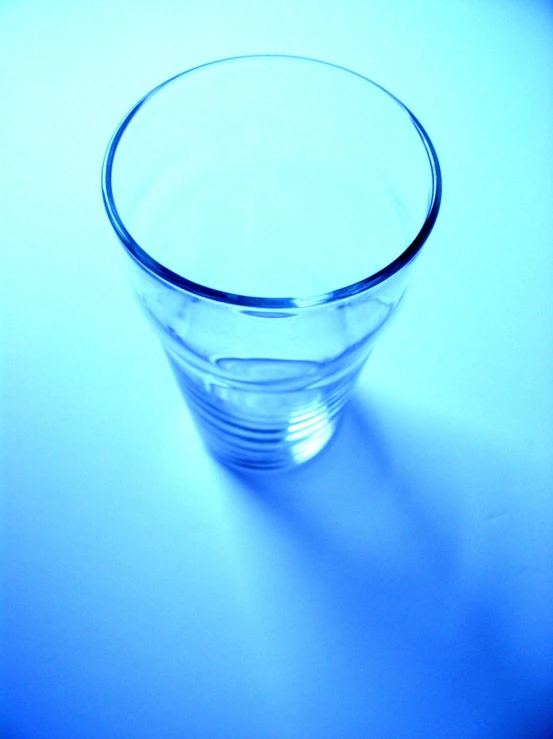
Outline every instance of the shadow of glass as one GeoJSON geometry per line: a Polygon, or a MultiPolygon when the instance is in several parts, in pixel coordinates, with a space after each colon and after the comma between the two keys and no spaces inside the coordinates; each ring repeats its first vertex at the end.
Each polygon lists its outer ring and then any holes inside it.
{"type": "MultiPolygon", "coordinates": [[[[248,500],[292,543],[295,571],[301,571],[301,581],[316,594],[317,608],[326,614],[319,638],[328,638],[341,655],[336,659],[344,693],[350,691],[354,674],[359,701],[370,693],[377,705],[381,731],[410,731],[410,736],[487,737],[541,737],[544,732],[524,733],[526,726],[553,726],[553,716],[548,698],[553,688],[553,621],[546,608],[553,605],[548,527],[538,525],[527,505],[551,516],[553,503],[545,482],[529,463],[513,457],[490,442],[448,422],[358,395],[349,405],[336,438],[318,458],[288,473],[246,473],[234,477],[248,500]],[[384,658],[387,674],[375,689],[371,665],[384,658]],[[402,718],[395,717],[390,685],[402,695],[402,718]]],[[[362,736],[367,729],[359,707],[356,720],[351,723],[348,736],[362,736]]],[[[340,701],[321,688],[328,702],[340,701]]]]}

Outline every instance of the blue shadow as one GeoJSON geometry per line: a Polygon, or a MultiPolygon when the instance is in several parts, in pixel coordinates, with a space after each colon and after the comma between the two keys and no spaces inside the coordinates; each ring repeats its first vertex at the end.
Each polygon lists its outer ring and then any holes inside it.
{"type": "Polygon", "coordinates": [[[335,439],[318,458],[288,473],[234,475],[243,496],[290,542],[290,572],[302,572],[298,580],[326,612],[316,639],[328,640],[329,661],[336,671],[331,679],[319,673],[320,689],[314,693],[329,736],[339,736],[340,721],[347,737],[392,736],[504,739],[543,739],[553,736],[553,626],[550,614],[536,613],[536,602],[551,603],[551,580],[530,572],[543,566],[548,540],[519,514],[526,498],[541,500],[551,511],[551,498],[528,462],[510,460],[506,451],[449,423],[357,396],[350,404],[335,439]]]}

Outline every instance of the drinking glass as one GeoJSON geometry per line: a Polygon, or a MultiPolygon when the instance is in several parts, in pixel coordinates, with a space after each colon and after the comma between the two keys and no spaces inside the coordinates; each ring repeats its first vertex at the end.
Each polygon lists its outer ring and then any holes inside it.
{"type": "Polygon", "coordinates": [[[196,424],[213,456],[229,466],[275,469],[296,465],[316,455],[331,438],[346,400],[379,335],[403,298],[412,264],[433,228],[440,205],[441,177],[435,149],[419,121],[396,97],[365,76],[328,62],[287,55],[251,55],[210,62],[172,77],[141,98],[118,126],[107,149],[102,173],[103,197],[109,219],[127,253],[135,296],[157,333],[196,424]]]}

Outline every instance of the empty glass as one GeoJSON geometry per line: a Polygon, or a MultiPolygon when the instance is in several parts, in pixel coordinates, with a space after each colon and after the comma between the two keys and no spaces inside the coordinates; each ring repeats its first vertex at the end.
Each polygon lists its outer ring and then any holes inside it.
{"type": "Polygon", "coordinates": [[[216,458],[229,465],[265,469],[288,467],[313,457],[330,439],[351,389],[378,336],[404,296],[409,269],[433,227],[439,209],[441,186],[439,165],[432,143],[419,122],[399,100],[366,77],[335,65],[311,59],[278,55],[257,55],[212,62],[177,75],[154,89],[135,105],[116,130],[105,155],[102,192],[108,216],[129,256],[134,293],[160,338],[184,396],[207,445],[216,458]]]}

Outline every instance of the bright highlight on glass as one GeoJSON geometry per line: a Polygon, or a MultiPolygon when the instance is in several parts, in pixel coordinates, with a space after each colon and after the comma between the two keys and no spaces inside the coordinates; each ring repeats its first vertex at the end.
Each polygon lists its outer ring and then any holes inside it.
{"type": "Polygon", "coordinates": [[[240,467],[276,469],[295,465],[316,455],[331,438],[343,407],[379,333],[403,298],[411,265],[431,231],[438,213],[441,193],[440,169],[433,145],[419,122],[399,100],[368,78],[335,65],[302,57],[266,55],[231,58],[203,65],[173,77],[144,96],[122,121],[109,144],[103,167],[103,198],[110,221],[129,256],[134,293],[158,334],[184,396],[209,449],[223,463],[240,467]]]}

